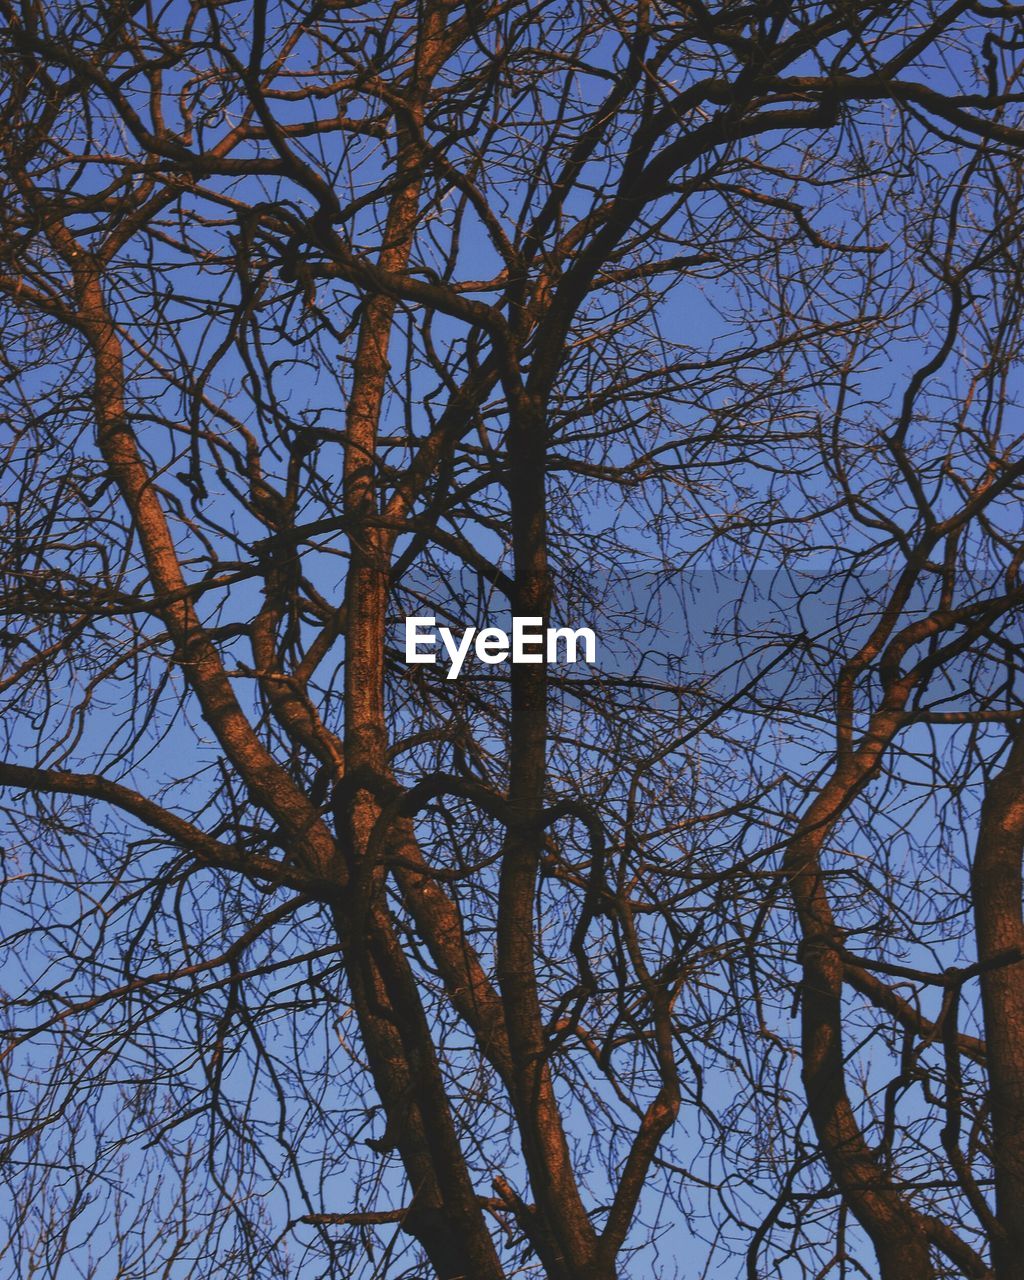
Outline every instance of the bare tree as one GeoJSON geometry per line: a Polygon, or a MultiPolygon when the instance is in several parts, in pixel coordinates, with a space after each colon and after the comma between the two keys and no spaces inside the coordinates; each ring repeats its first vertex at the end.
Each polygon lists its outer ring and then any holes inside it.
{"type": "Polygon", "coordinates": [[[625,1274],[874,1274],[885,1279],[1024,1274],[1021,958],[1020,501],[1024,462],[1014,416],[1020,349],[1020,12],[984,2],[930,6],[327,4],[3,7],[4,166],[0,276],[5,312],[4,761],[6,852],[10,1275],[107,1274],[111,1249],[120,1275],[418,1275],[606,1280],[625,1274]],[[462,627],[506,615],[592,621],[615,661],[581,679],[535,663],[446,673],[403,663],[396,622],[425,611],[462,627]],[[682,571],[704,563],[747,584],[728,602],[698,575],[694,631],[715,601],[724,621],[666,670],[647,653],[683,625],[669,600],[682,571]],[[764,589],[786,616],[752,621],[749,593],[764,589]]]}

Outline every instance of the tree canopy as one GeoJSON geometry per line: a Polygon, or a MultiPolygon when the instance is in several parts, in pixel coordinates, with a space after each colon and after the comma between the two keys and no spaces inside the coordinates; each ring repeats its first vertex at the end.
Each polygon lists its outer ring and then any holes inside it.
{"type": "Polygon", "coordinates": [[[977,0],[893,5],[474,1],[0,3],[0,243],[2,502],[3,1133],[3,1276],[624,1280],[636,1276],[1024,1280],[1024,690],[1021,377],[1024,7],[977,0]],[[401,624],[416,615],[465,629],[526,617],[596,631],[594,665],[407,665],[401,624]]]}

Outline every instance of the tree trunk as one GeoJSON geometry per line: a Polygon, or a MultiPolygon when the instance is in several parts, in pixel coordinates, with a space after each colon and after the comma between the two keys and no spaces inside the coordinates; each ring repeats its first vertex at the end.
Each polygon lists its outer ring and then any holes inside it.
{"type": "Polygon", "coordinates": [[[979,962],[994,964],[980,975],[989,1074],[997,1219],[1003,1231],[992,1243],[997,1280],[1024,1280],[1024,969],[1011,955],[1024,953],[1024,921],[1022,917],[1022,856],[1024,852],[1024,731],[1018,729],[1005,769],[987,786],[972,873],[973,895],[979,962]],[[1009,952],[1004,963],[995,963],[1009,952]]]}

